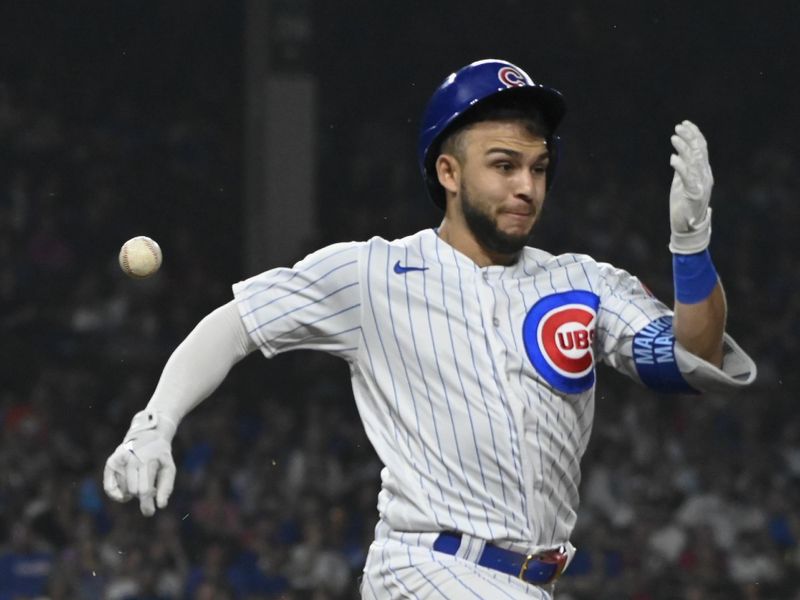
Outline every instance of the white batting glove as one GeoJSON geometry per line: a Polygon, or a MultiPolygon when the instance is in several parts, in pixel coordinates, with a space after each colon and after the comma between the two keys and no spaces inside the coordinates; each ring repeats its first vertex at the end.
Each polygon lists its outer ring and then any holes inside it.
{"type": "Polygon", "coordinates": [[[671,237],[669,247],[672,252],[678,254],[694,254],[705,250],[709,246],[711,231],[711,211],[709,204],[714,181],[708,158],[708,152],[706,140],[697,126],[686,119],[675,127],[675,135],[671,136],[671,141],[676,153],[671,155],[670,163],[675,172],[670,191],[670,209],[671,237]]]}
{"type": "Polygon", "coordinates": [[[161,509],[165,508],[169,497],[173,489],[176,470],[171,451],[171,442],[176,430],[176,424],[162,414],[149,410],[143,410],[134,416],[129,429],[123,441],[109,457],[105,465],[103,483],[106,494],[115,501],[125,502],[134,497],[139,497],[141,513],[145,516],[153,516],[156,505],[161,509]]]}

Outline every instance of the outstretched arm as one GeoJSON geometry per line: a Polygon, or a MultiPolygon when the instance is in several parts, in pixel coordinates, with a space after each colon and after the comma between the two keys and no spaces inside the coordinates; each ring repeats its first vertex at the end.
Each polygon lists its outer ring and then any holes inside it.
{"type": "Polygon", "coordinates": [[[104,489],[111,499],[122,502],[138,496],[141,512],[146,516],[154,515],[155,507],[164,508],[173,489],[175,474],[175,467],[171,452],[171,444],[178,424],[187,413],[211,394],[221,383],[235,364],[256,348],[246,331],[234,300],[214,311],[202,320],[173,353],[167,362],[155,391],[146,408],[135,415],[124,440],[107,460],[104,473],[104,489]]]}
{"type": "Polygon", "coordinates": [[[216,309],[202,320],[173,353],[166,364],[154,393],[146,408],[163,414],[177,423],[193,408],[212,393],[223,381],[232,367],[257,347],[247,333],[234,300],[216,309]]]}
{"type": "Polygon", "coordinates": [[[709,162],[706,140],[696,125],[687,120],[677,125],[671,140],[676,153],[671,156],[670,162],[675,171],[670,193],[671,238],[669,247],[673,254],[673,268],[675,295],[673,331],[677,340],[686,350],[718,367],[722,365],[723,341],[727,309],[724,292],[708,252],[711,230],[711,211],[709,204],[714,181],[709,162]]]}
{"type": "Polygon", "coordinates": [[[723,353],[723,336],[726,318],[726,301],[722,285],[718,282],[710,296],[700,302],[692,304],[683,303],[675,299],[673,329],[676,339],[686,350],[716,366],[721,368],[723,353]]]}

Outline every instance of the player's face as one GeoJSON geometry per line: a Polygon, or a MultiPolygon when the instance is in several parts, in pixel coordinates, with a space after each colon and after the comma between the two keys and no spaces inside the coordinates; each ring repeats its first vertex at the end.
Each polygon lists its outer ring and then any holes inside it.
{"type": "Polygon", "coordinates": [[[545,140],[528,132],[522,124],[511,122],[482,122],[473,126],[464,134],[458,199],[465,223],[477,241],[490,252],[505,255],[517,254],[528,241],[534,224],[539,216],[544,201],[548,152],[545,140]]]}

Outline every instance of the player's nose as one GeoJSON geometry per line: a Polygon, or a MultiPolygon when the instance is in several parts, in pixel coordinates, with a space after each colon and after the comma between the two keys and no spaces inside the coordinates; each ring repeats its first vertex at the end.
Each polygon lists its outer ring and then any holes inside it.
{"type": "Polygon", "coordinates": [[[516,180],[514,192],[515,197],[532,203],[536,192],[536,182],[534,174],[527,170],[521,169],[516,180]]]}

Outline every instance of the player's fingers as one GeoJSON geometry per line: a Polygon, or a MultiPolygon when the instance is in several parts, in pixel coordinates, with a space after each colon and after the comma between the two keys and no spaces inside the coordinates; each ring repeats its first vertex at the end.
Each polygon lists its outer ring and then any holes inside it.
{"type": "Polygon", "coordinates": [[[128,489],[128,493],[134,496],[139,496],[139,465],[143,464],[136,457],[130,457],[125,467],[125,484],[128,489]]]}
{"type": "Polygon", "coordinates": [[[685,162],[680,156],[673,154],[670,158],[670,164],[675,171],[679,176],[684,184],[688,181],[688,168],[685,162]]]}
{"type": "Polygon", "coordinates": [[[687,120],[681,124],[677,125],[675,129],[678,139],[681,139],[686,145],[686,151],[682,154],[687,157],[691,156],[695,159],[702,162],[707,162],[708,158],[708,150],[706,141],[704,137],[697,126],[687,120]]]}
{"type": "Polygon", "coordinates": [[[154,498],[153,494],[146,494],[139,497],[140,501],[140,510],[143,516],[150,517],[155,513],[155,507],[154,498]]]}
{"type": "Polygon", "coordinates": [[[124,474],[111,471],[110,473],[104,473],[104,490],[108,497],[115,501],[124,503],[131,499],[130,493],[128,495],[125,485],[124,474]]]}
{"type": "MultiPolygon", "coordinates": [[[[702,195],[702,189],[699,185],[697,178],[692,176],[688,167],[681,157],[672,154],[670,162],[680,180],[687,198],[694,200],[698,199],[698,196],[702,195]]],[[[673,178],[673,187],[677,186],[677,181],[673,178]]]]}
{"type": "Polygon", "coordinates": [[[117,470],[110,464],[110,459],[105,466],[103,476],[103,485],[105,493],[113,500],[119,502],[124,502],[126,495],[121,487],[117,478],[117,470]]]}
{"type": "Polygon", "coordinates": [[[155,513],[154,497],[155,461],[150,461],[146,464],[140,465],[139,472],[139,491],[140,511],[144,516],[149,517],[155,513]]]}
{"type": "Polygon", "coordinates": [[[139,472],[139,486],[140,510],[144,516],[152,516],[155,511],[154,497],[155,495],[155,484],[156,472],[158,468],[158,461],[152,460],[145,465],[141,465],[139,472]]]}
{"type": "Polygon", "coordinates": [[[166,507],[170,496],[173,490],[176,473],[176,469],[173,460],[163,462],[157,474],[156,483],[156,501],[158,508],[162,509],[166,507]]]}
{"type": "Polygon", "coordinates": [[[707,144],[706,140],[704,136],[697,125],[692,122],[688,120],[684,120],[682,124],[691,139],[693,145],[695,145],[700,148],[706,148],[707,144]]]}
{"type": "Polygon", "coordinates": [[[672,136],[671,141],[688,169],[679,171],[690,197],[696,198],[703,195],[704,190],[709,190],[713,185],[714,181],[709,162],[709,153],[705,138],[696,125],[687,120],[676,126],[676,131],[679,135],[672,136]],[[690,172],[687,167],[691,167],[692,179],[687,178],[690,172]]]}
{"type": "Polygon", "coordinates": [[[129,493],[125,484],[126,482],[126,477],[125,473],[116,472],[115,475],[116,480],[120,490],[122,491],[122,502],[128,502],[133,496],[129,493]]]}
{"type": "Polygon", "coordinates": [[[150,460],[146,465],[142,465],[140,469],[139,483],[140,487],[139,490],[140,494],[144,494],[155,495],[155,480],[158,462],[155,460],[150,460]]]}
{"type": "Polygon", "coordinates": [[[685,160],[691,155],[691,150],[690,146],[687,141],[678,135],[673,135],[670,139],[673,147],[680,157],[685,160]]]}

